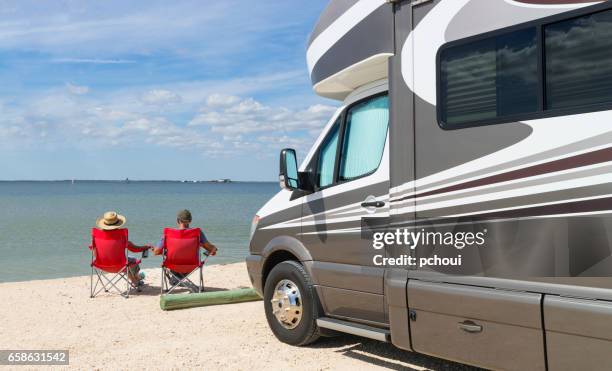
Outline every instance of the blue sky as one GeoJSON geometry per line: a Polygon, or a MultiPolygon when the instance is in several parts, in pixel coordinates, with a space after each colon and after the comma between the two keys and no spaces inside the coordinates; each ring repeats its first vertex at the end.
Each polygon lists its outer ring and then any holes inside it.
{"type": "Polygon", "coordinates": [[[255,2],[223,0],[189,1],[59,1],[0,1],[0,180],[39,179],[210,179],[227,177],[240,180],[276,180],[278,171],[278,151],[285,147],[294,147],[303,156],[336,107],[336,102],[317,97],[312,91],[305,62],[307,38],[326,2],[320,0],[298,1],[259,0],[255,2]]]}

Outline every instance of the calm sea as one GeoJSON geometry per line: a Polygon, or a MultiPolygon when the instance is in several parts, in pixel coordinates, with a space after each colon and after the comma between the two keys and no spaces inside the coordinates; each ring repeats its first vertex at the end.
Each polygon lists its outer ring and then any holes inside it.
{"type": "MultiPolygon", "coordinates": [[[[248,252],[248,240],[251,220],[255,213],[279,188],[277,183],[225,183],[133,182],[78,182],[0,182],[0,282],[63,277],[89,274],[91,253],[89,249],[91,230],[97,217],[108,210],[115,210],[127,217],[130,240],[136,244],[155,244],[159,241],[163,227],[174,226],[177,211],[186,207],[191,211],[194,219],[192,225],[202,228],[210,241],[218,246],[220,254],[209,259],[209,263],[216,264],[242,261],[248,252]]],[[[143,267],[159,267],[162,258],[152,255],[143,261],[143,267]]]]}

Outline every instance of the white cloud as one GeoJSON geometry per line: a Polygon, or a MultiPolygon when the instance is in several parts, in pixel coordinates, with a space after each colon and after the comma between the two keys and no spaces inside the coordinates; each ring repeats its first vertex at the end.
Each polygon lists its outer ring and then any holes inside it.
{"type": "Polygon", "coordinates": [[[141,141],[147,144],[184,149],[200,149],[206,146],[217,147],[217,144],[211,142],[201,133],[196,132],[192,130],[183,128],[161,117],[140,117],[136,119],[123,122],[116,125],[104,125],[86,124],[83,129],[88,138],[94,138],[99,139],[103,142],[110,143],[115,145],[137,143],[141,141]]]}
{"type": "MultiPolygon", "coordinates": [[[[189,126],[209,126],[212,131],[228,135],[235,135],[239,133],[247,133],[272,131],[289,132],[313,129],[321,129],[337,108],[320,104],[314,105],[302,110],[294,110],[284,107],[273,107],[264,105],[252,98],[240,99],[232,96],[232,104],[219,105],[215,104],[211,105],[208,99],[206,106],[202,108],[200,113],[189,122],[189,126]]],[[[212,101],[216,103],[218,99],[215,97],[212,101]]]]}
{"type": "Polygon", "coordinates": [[[236,104],[227,108],[226,111],[227,113],[246,114],[244,115],[255,114],[261,112],[267,109],[260,103],[251,98],[247,98],[247,99],[240,101],[236,104]]]}
{"type": "Polygon", "coordinates": [[[8,147],[59,148],[90,152],[109,145],[128,148],[161,147],[188,150],[208,156],[246,155],[251,156],[276,156],[277,150],[289,144],[304,152],[336,109],[330,105],[307,103],[321,101],[309,93],[304,96],[280,96],[267,103],[252,97],[263,92],[300,90],[296,86],[303,76],[304,71],[290,70],[243,78],[169,83],[152,86],[126,86],[121,89],[96,89],[70,82],[51,89],[31,92],[26,96],[0,100],[0,146],[8,147]]]}
{"type": "Polygon", "coordinates": [[[81,86],[74,84],[70,83],[66,83],[66,87],[71,94],[79,95],[83,95],[88,93],[89,91],[89,87],[85,86],[81,86]]]}
{"type": "Polygon", "coordinates": [[[146,92],[141,98],[144,103],[154,105],[164,105],[168,104],[177,103],[181,101],[181,97],[177,94],[168,90],[160,89],[156,89],[146,92]]]}
{"type": "Polygon", "coordinates": [[[209,95],[206,101],[207,106],[215,108],[232,106],[234,104],[240,101],[240,98],[236,96],[224,94],[220,94],[215,94],[209,95]]]}
{"type": "Polygon", "coordinates": [[[190,151],[210,156],[246,155],[251,156],[275,156],[280,148],[289,146],[305,152],[324,124],[330,119],[335,107],[317,104],[297,109],[265,104],[251,97],[241,98],[237,96],[215,93],[203,98],[199,109],[190,102],[180,99],[181,95],[165,89],[152,89],[103,95],[83,94],[87,87],[69,83],[62,89],[54,89],[40,95],[34,95],[18,103],[0,101],[0,144],[10,146],[14,142],[24,147],[49,148],[72,148],[90,151],[107,146],[126,148],[156,147],[190,151]],[[168,112],[156,107],[173,101],[175,110],[168,112]]]}

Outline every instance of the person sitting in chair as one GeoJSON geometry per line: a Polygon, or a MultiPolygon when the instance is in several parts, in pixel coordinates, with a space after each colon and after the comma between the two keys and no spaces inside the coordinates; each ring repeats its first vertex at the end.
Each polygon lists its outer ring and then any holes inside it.
{"type": "MultiPolygon", "coordinates": [[[[114,211],[107,211],[103,215],[97,219],[95,224],[97,229],[104,230],[114,230],[123,228],[127,221],[126,217],[114,211]]],[[[145,285],[140,276],[140,267],[137,263],[138,259],[131,257],[127,257],[129,266],[128,271],[128,276],[131,283],[137,288],[145,285]]],[[[140,246],[128,241],[128,249],[133,252],[146,250],[151,247],[147,245],[140,246]]]]}
{"type": "MultiPolygon", "coordinates": [[[[192,221],[192,216],[190,211],[185,209],[178,212],[176,219],[177,229],[182,230],[188,229],[192,229],[190,225],[192,221]]],[[[199,240],[201,248],[207,250],[208,254],[213,256],[216,255],[217,251],[218,250],[216,246],[209,242],[204,233],[200,230],[200,236],[199,240]]],[[[163,253],[164,243],[164,238],[163,235],[156,247],[152,250],[155,255],[160,255],[163,253]]],[[[181,273],[172,271],[173,275],[180,279],[185,277],[185,275],[181,273]]],[[[173,276],[171,284],[175,284],[177,281],[173,276]]]]}

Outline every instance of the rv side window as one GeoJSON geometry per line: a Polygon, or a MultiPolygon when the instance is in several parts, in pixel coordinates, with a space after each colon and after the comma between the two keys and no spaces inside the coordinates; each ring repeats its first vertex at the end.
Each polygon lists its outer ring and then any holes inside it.
{"type": "Polygon", "coordinates": [[[612,12],[610,10],[556,23],[544,27],[545,54],[546,64],[546,108],[551,109],[573,107],[612,102],[612,12]]]}
{"type": "Polygon", "coordinates": [[[464,40],[451,42],[441,48],[438,61],[438,89],[437,106],[439,123],[445,129],[455,129],[478,125],[519,121],[552,116],[608,110],[612,109],[612,10],[608,7],[581,15],[571,12],[571,17],[563,14],[531,22],[522,29],[510,31],[501,30],[464,40]]]}
{"type": "Polygon", "coordinates": [[[538,108],[538,53],[535,27],[498,36],[491,37],[443,49],[440,56],[440,95],[441,121],[448,128],[464,125],[490,121],[499,117],[535,112],[538,108]]]}
{"type": "Polygon", "coordinates": [[[334,124],[327,136],[324,140],[320,148],[317,169],[317,184],[319,188],[328,186],[334,183],[334,174],[339,133],[340,123],[340,118],[334,124]]]}
{"type": "Polygon", "coordinates": [[[374,97],[352,106],[347,112],[340,163],[339,174],[340,180],[351,180],[369,174],[377,169],[382,158],[387,133],[389,118],[389,112],[388,95],[374,97]]]}

